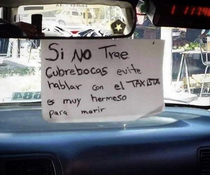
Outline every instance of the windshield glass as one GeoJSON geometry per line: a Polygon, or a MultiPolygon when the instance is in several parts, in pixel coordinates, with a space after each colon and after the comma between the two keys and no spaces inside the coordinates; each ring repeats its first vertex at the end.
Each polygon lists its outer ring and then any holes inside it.
{"type": "MultiPolygon", "coordinates": [[[[161,27],[161,28],[153,26],[148,17],[139,15],[137,18],[137,25],[134,33],[131,39],[161,39],[165,40],[163,68],[164,92],[165,103],[178,103],[202,106],[210,106],[210,74],[208,68],[210,64],[210,39],[208,30],[181,28],[169,28],[161,27]]],[[[40,40],[18,39],[6,39],[0,38],[0,93],[0,103],[11,102],[26,102],[41,101],[41,57],[40,59],[41,47],[40,40]]],[[[70,10],[57,10],[43,11],[42,14],[44,17],[47,25],[52,21],[57,22],[61,19],[65,19],[64,16],[71,14],[74,18],[81,17],[83,20],[82,12],[76,11],[72,6],[70,10]]],[[[23,6],[19,10],[19,20],[22,21],[30,22],[29,12],[23,14],[23,6]]],[[[111,12],[109,8],[104,8],[104,13],[100,14],[99,23],[104,22],[107,11],[111,12]]],[[[72,26],[66,24],[67,27],[72,26]]],[[[91,18],[86,18],[91,21],[91,18]]]]}
{"type": "Polygon", "coordinates": [[[154,26],[151,22],[148,17],[138,15],[137,18],[137,26],[134,35],[134,39],[163,39],[165,42],[163,65],[164,95],[165,103],[177,103],[194,105],[199,106],[209,106],[210,104],[209,72],[208,67],[210,64],[210,31],[203,29],[177,28],[173,28],[163,27],[159,28],[154,26]]]}
{"type": "Polygon", "coordinates": [[[30,40],[8,39],[0,39],[0,55],[1,53],[0,62],[0,91],[4,93],[0,93],[0,102],[10,102],[27,100],[28,101],[33,100],[37,100],[36,101],[41,99],[40,90],[41,92],[41,70],[40,47],[40,41],[36,40],[30,40]]]}

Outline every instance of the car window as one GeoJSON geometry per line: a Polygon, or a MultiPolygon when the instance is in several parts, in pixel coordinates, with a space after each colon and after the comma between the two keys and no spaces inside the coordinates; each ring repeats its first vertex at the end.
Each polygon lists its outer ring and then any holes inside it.
{"type": "Polygon", "coordinates": [[[78,12],[74,11],[73,10],[72,15],[77,16],[79,15],[78,12]]]}
{"type": "Polygon", "coordinates": [[[209,34],[210,34],[209,30],[201,29],[179,28],[171,28],[161,27],[161,28],[153,26],[149,18],[141,16],[136,18],[138,19],[136,29],[134,33],[134,39],[164,39],[167,44],[165,46],[165,54],[167,51],[167,57],[164,57],[164,62],[168,63],[163,65],[163,69],[165,73],[171,76],[163,75],[165,83],[164,88],[165,102],[170,103],[181,103],[186,104],[207,106],[210,105],[209,100],[210,100],[209,89],[209,77],[208,62],[210,59],[210,55],[209,53],[210,49],[209,45],[210,39],[209,34]]]}
{"type": "Polygon", "coordinates": [[[70,13],[71,12],[67,11],[63,14],[66,15],[70,15],[70,13]]]}
{"type": "Polygon", "coordinates": [[[0,18],[4,17],[3,16],[3,7],[0,7],[0,18]]]}
{"type": "Polygon", "coordinates": [[[47,12],[44,12],[42,13],[43,17],[55,17],[55,16],[57,12],[58,11],[51,11],[47,12]]]}

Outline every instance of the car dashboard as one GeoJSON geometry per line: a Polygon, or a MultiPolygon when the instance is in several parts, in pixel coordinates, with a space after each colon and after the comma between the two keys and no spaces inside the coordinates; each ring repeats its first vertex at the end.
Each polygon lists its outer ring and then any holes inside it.
{"type": "Polygon", "coordinates": [[[166,107],[165,111],[155,116],[144,118],[131,122],[71,124],[57,123],[49,123],[43,120],[40,107],[25,107],[17,108],[6,108],[0,110],[1,121],[0,126],[0,174],[17,174],[15,175],[23,174],[32,175],[36,174],[57,175],[61,174],[66,175],[84,175],[88,174],[107,175],[126,174],[133,175],[142,174],[146,175],[159,174],[163,175],[174,174],[189,174],[193,175],[210,173],[210,119],[209,111],[200,109],[177,107],[166,107]]]}

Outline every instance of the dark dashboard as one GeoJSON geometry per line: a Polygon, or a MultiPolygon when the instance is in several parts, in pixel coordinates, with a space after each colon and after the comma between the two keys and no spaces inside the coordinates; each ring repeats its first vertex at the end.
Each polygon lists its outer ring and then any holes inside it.
{"type": "Polygon", "coordinates": [[[174,174],[210,174],[210,115],[209,111],[205,110],[189,108],[167,107],[164,112],[155,116],[140,119],[132,122],[110,123],[68,124],[56,123],[48,123],[42,119],[41,110],[39,107],[23,107],[25,108],[4,109],[0,109],[0,174],[25,174],[29,175],[40,174],[62,174],[66,175],[71,174],[76,175],[95,174],[99,175],[120,174],[138,175],[142,174],[147,175],[158,174],[163,175],[174,174]]]}

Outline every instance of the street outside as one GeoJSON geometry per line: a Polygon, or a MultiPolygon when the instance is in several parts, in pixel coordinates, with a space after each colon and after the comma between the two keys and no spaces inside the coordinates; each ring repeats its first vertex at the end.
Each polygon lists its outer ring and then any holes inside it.
{"type": "MultiPolygon", "coordinates": [[[[10,102],[15,100],[13,97],[14,93],[17,92],[40,92],[41,90],[41,60],[39,56],[35,56],[38,49],[32,49],[33,55],[29,60],[29,54],[27,49],[23,50],[20,52],[24,55],[20,55],[20,57],[5,57],[7,56],[0,57],[0,102],[10,102]]],[[[20,98],[19,99],[15,99],[18,100],[25,100],[20,98]]]]}

